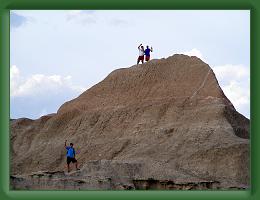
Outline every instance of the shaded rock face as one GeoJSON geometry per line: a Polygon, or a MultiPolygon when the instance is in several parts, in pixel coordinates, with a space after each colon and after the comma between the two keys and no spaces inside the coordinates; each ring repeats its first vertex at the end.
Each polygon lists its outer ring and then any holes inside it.
{"type": "Polygon", "coordinates": [[[249,120],[237,112],[231,103],[226,97],[220,87],[212,70],[208,65],[197,58],[183,55],[175,55],[166,59],[152,60],[144,64],[114,71],[105,79],[82,94],[77,98],[62,105],[56,114],[44,116],[36,120],[24,119],[11,120],[11,184],[14,189],[34,189],[205,189],[228,188],[249,188],[249,120]],[[57,178],[49,177],[46,173],[53,171],[64,171],[66,167],[66,153],[64,146],[65,138],[74,143],[75,149],[81,151],[77,155],[81,170],[72,174],[61,173],[57,178]],[[35,177],[30,175],[39,171],[46,171],[40,180],[34,181],[35,177]]]}

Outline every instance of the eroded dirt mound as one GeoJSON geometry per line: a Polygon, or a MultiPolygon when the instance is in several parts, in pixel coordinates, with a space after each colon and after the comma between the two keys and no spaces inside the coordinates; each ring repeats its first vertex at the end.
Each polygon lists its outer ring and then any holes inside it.
{"type": "MultiPolygon", "coordinates": [[[[94,188],[99,189],[118,188],[114,185],[125,185],[137,189],[145,188],[148,182],[154,184],[146,189],[161,188],[160,183],[168,179],[167,187],[172,189],[193,187],[194,190],[208,184],[210,188],[249,188],[249,120],[237,112],[231,103],[223,93],[212,70],[208,65],[197,58],[183,55],[175,55],[165,59],[153,60],[142,65],[135,65],[129,68],[115,70],[105,79],[82,94],[77,98],[62,105],[56,114],[44,116],[37,120],[21,119],[11,121],[11,174],[15,177],[24,176],[24,180],[30,180],[28,175],[40,171],[65,171],[65,157],[64,140],[67,139],[75,144],[75,148],[80,151],[77,156],[82,169],[87,169],[92,162],[105,160],[109,163],[119,163],[116,171],[109,171],[100,162],[94,174],[87,170],[78,171],[81,177],[88,176],[90,181],[81,189],[94,188]],[[98,180],[96,172],[115,180],[105,186],[98,186],[98,180]],[[132,171],[129,176],[125,163],[135,163],[132,171]],[[126,184],[122,181],[119,177],[128,177],[126,184]],[[183,187],[175,185],[180,183],[185,185],[183,187]]],[[[53,189],[66,189],[61,182],[53,185],[53,189]]],[[[45,187],[26,185],[30,188],[36,189],[45,187]]],[[[23,182],[12,181],[15,187],[23,182]]],[[[65,180],[74,177],[66,176],[65,180]]]]}

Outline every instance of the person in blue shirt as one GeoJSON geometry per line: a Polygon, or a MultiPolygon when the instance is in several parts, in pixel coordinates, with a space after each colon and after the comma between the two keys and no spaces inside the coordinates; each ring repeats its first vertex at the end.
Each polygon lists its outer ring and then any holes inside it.
{"type": "Polygon", "coordinates": [[[146,62],[150,60],[150,52],[153,52],[153,50],[152,46],[150,50],[149,46],[147,46],[144,52],[145,56],[145,60],[146,62]]]}
{"type": "Polygon", "coordinates": [[[67,155],[66,153],[67,159],[67,168],[69,173],[70,171],[70,164],[71,162],[75,164],[76,170],[79,170],[78,165],[78,163],[75,157],[75,149],[73,147],[73,143],[70,143],[70,146],[67,146],[66,142],[68,141],[66,139],[65,141],[65,146],[64,144],[66,151],[67,149],[67,155]]]}

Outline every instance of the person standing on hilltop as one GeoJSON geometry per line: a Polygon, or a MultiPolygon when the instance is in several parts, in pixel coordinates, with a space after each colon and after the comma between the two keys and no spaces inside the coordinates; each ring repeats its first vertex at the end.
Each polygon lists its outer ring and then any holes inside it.
{"type": "Polygon", "coordinates": [[[75,164],[76,170],[79,170],[77,161],[75,157],[75,149],[73,147],[73,143],[70,143],[70,146],[67,146],[66,144],[67,140],[65,140],[65,144],[64,144],[66,151],[67,149],[67,155],[66,153],[67,159],[67,168],[69,173],[70,171],[70,164],[71,162],[75,164]]]}
{"type": "Polygon", "coordinates": [[[144,52],[145,54],[145,60],[146,62],[150,60],[150,52],[153,52],[153,50],[152,46],[150,50],[149,46],[147,46],[144,52]]]}
{"type": "Polygon", "coordinates": [[[144,48],[141,43],[138,47],[139,52],[139,56],[137,60],[137,64],[139,64],[140,60],[143,64],[144,60],[144,48]]]}

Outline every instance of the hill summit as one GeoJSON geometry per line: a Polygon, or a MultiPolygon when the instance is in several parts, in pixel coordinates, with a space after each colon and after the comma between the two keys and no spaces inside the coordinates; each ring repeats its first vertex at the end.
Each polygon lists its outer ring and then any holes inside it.
{"type": "Polygon", "coordinates": [[[11,184],[13,188],[50,189],[200,189],[223,188],[249,188],[249,120],[237,112],[220,87],[212,69],[197,57],[176,54],[166,59],[152,60],[144,64],[115,70],[102,81],[86,91],[76,98],[63,104],[55,114],[44,116],[36,120],[32,120],[24,118],[11,121],[11,184]],[[77,156],[81,170],[70,174],[64,173],[66,162],[66,152],[64,148],[65,138],[75,144],[75,148],[80,150],[77,156]]]}

